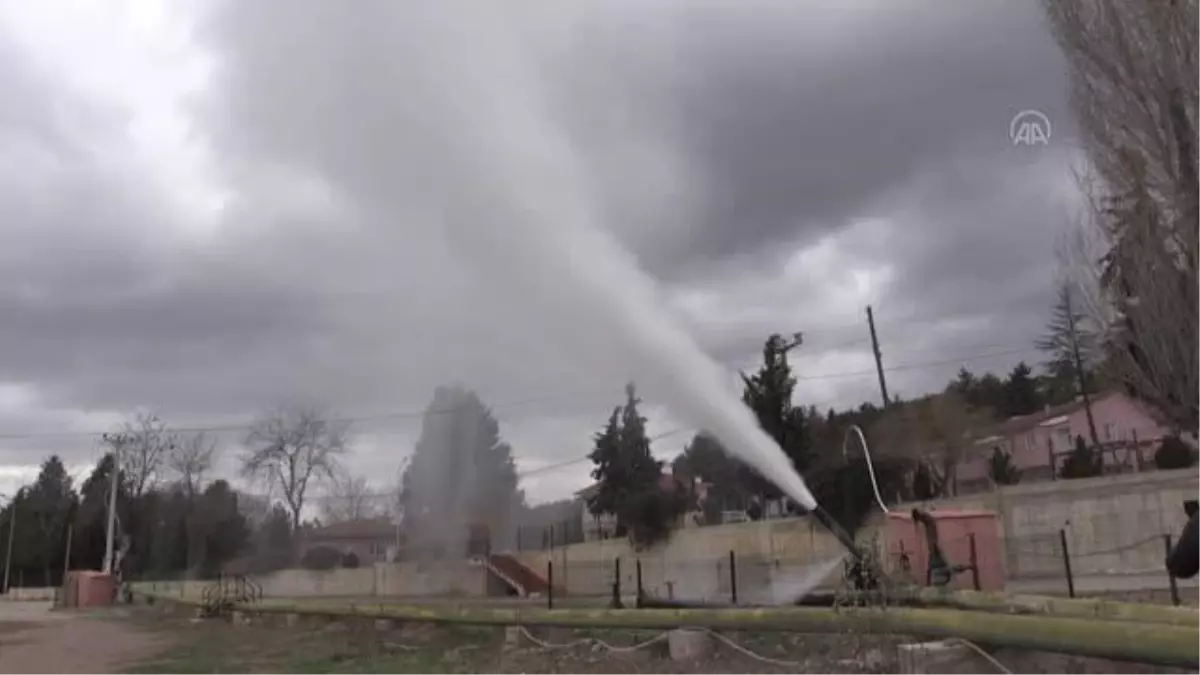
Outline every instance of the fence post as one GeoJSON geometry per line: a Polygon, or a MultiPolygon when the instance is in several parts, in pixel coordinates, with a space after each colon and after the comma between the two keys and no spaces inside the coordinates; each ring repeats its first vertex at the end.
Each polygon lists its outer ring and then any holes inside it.
{"type": "Polygon", "coordinates": [[[636,584],[637,600],[637,606],[641,606],[644,595],[642,577],[642,566],[640,558],[635,559],[636,584]]]}
{"type": "Polygon", "coordinates": [[[614,559],[614,576],[612,584],[612,589],[611,608],[622,608],[620,587],[621,571],[621,559],[619,556],[614,559]]]}
{"type": "Polygon", "coordinates": [[[968,534],[969,552],[969,562],[973,579],[973,588],[977,591],[981,591],[981,584],[978,563],[976,543],[976,538],[974,533],[968,534]]]}
{"type": "Polygon", "coordinates": [[[1067,537],[1065,529],[1060,529],[1060,542],[1062,550],[1063,560],[1068,588],[1068,593],[1070,598],[1075,598],[1075,591],[1067,537]]]}
{"type": "Polygon", "coordinates": [[[548,609],[553,609],[554,582],[553,577],[553,564],[552,560],[547,560],[547,605],[548,609]]]}
{"type": "MultiPolygon", "coordinates": [[[[1167,572],[1169,583],[1170,594],[1173,605],[1178,606],[1182,605],[1178,587],[1174,576],[1168,567],[1167,572]]],[[[1164,534],[1163,537],[1166,556],[1169,560],[1172,550],[1172,536],[1169,534],[1164,534]]]]}
{"type": "Polygon", "coordinates": [[[736,605],[738,602],[737,575],[736,564],[736,558],[734,550],[730,549],[729,554],[730,582],[732,604],[736,605]]]}

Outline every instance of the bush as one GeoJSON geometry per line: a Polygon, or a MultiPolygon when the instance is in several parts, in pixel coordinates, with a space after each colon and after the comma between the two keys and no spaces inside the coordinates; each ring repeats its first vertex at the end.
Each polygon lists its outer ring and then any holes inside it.
{"type": "Polygon", "coordinates": [[[359,568],[360,564],[358,556],[353,551],[349,551],[341,558],[341,567],[349,569],[359,568]]]}
{"type": "Polygon", "coordinates": [[[300,560],[300,566],[305,569],[322,571],[337,568],[342,561],[342,555],[335,549],[325,546],[319,546],[308,550],[300,560]]]}
{"type": "Polygon", "coordinates": [[[1185,442],[1177,436],[1169,436],[1164,439],[1154,455],[1155,466],[1159,469],[1175,469],[1192,467],[1197,461],[1197,453],[1185,442]]]}

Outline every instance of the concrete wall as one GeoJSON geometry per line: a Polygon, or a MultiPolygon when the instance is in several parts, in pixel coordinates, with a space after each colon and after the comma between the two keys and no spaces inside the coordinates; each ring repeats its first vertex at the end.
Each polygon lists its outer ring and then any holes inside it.
{"type": "MultiPolygon", "coordinates": [[[[289,569],[251,578],[262,587],[263,596],[268,598],[307,597],[354,597],[483,596],[489,593],[488,574],[482,566],[470,565],[463,561],[423,564],[409,562],[377,565],[352,569],[336,569],[324,571],[289,569]]],[[[139,582],[136,587],[188,598],[200,598],[205,588],[213,582],[199,581],[139,582]]]]}
{"type": "MultiPolygon", "coordinates": [[[[929,509],[987,509],[999,513],[1002,552],[1010,581],[1062,578],[1064,569],[1058,530],[1066,530],[1075,577],[1148,576],[1165,586],[1163,534],[1177,537],[1186,520],[1181,502],[1196,498],[1200,480],[1194,468],[1010,486],[993,492],[928,503],[898,505],[891,510],[903,512],[917,506],[929,509]]],[[[605,596],[611,592],[618,557],[621,561],[621,591],[627,595],[636,589],[636,560],[641,558],[643,587],[658,596],[685,599],[728,599],[730,595],[729,551],[736,552],[739,598],[748,601],[781,588],[795,586],[813,577],[814,568],[825,565],[825,582],[834,581],[842,549],[834,537],[808,518],[787,519],[678,530],[666,545],[635,552],[625,539],[586,542],[544,551],[520,552],[514,555],[536,572],[545,576],[548,562],[553,562],[554,584],[575,596],[605,596]]],[[[461,561],[422,565],[413,562],[329,571],[285,570],[256,578],[266,597],[310,597],[333,596],[382,597],[456,595],[479,596],[501,594],[485,569],[461,561]]],[[[198,598],[208,582],[157,583],[158,590],[198,598]]],[[[878,518],[860,531],[860,538],[877,537],[881,548],[888,546],[878,518]]]]}
{"type": "Polygon", "coordinates": [[[11,601],[49,601],[53,600],[58,589],[54,587],[12,587],[6,594],[0,595],[0,599],[11,601]]]}
{"type": "MultiPolygon", "coordinates": [[[[1009,579],[1063,576],[1064,572],[1059,530],[1066,530],[1073,572],[1076,576],[1156,573],[1162,570],[1165,554],[1162,535],[1169,534],[1176,539],[1186,522],[1182,501],[1197,498],[1200,478],[1195,468],[1034,483],[1004,487],[994,491],[923,504],[927,508],[981,508],[999,512],[1009,579]]],[[[909,509],[912,504],[894,508],[909,509]]]]}
{"type": "MultiPolygon", "coordinates": [[[[1063,578],[1064,574],[1059,529],[1066,531],[1075,576],[1149,575],[1165,586],[1163,534],[1177,537],[1186,520],[1181,502],[1196,498],[1200,480],[1194,468],[1010,486],[991,492],[932,502],[893,506],[891,510],[905,512],[916,506],[928,509],[985,509],[997,512],[1000,524],[1000,548],[1009,579],[1063,578]]],[[[808,567],[837,559],[843,549],[821,526],[804,517],[679,530],[666,545],[636,553],[625,540],[592,541],[544,551],[519,552],[516,556],[539,574],[545,575],[548,561],[554,562],[554,583],[573,595],[608,595],[614,580],[616,558],[621,558],[621,589],[626,594],[636,589],[634,560],[642,559],[643,587],[655,594],[690,599],[729,598],[729,550],[737,554],[739,597],[764,592],[772,585],[798,579],[808,567]]],[[[882,519],[877,517],[860,532],[860,538],[877,537],[881,548],[888,546],[880,526],[882,519]]]]}
{"type": "Polygon", "coordinates": [[[593,541],[547,550],[519,552],[516,557],[543,577],[547,574],[547,563],[553,562],[554,586],[565,588],[569,595],[610,595],[616,572],[616,558],[622,560],[620,573],[622,593],[632,593],[636,588],[636,560],[641,559],[643,589],[660,596],[687,599],[727,599],[730,593],[729,551],[734,551],[737,558],[739,598],[766,592],[772,583],[801,576],[810,566],[836,561],[843,553],[841,546],[823,527],[806,517],[678,530],[666,545],[636,552],[625,539],[593,541]]]}

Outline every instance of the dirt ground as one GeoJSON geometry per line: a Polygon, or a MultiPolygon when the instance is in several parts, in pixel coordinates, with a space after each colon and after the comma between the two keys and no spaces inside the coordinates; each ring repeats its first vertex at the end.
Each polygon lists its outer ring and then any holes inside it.
{"type": "Polygon", "coordinates": [[[112,620],[112,612],[92,613],[52,611],[48,603],[32,602],[0,602],[0,673],[103,673],[120,672],[126,667],[150,657],[164,644],[159,638],[129,622],[112,620]]]}
{"type": "Polygon", "coordinates": [[[547,648],[524,641],[519,646],[506,645],[505,630],[497,627],[445,627],[414,623],[379,632],[371,622],[328,624],[320,621],[287,628],[277,621],[236,626],[227,621],[167,617],[148,608],[137,622],[173,641],[174,646],[133,668],[132,672],[210,673],[214,672],[373,673],[460,673],[483,672],[516,673],[695,673],[896,672],[895,639],[877,636],[804,635],[769,633],[727,635],[739,645],[781,663],[765,663],[722,644],[706,658],[679,662],[669,658],[665,641],[628,652],[614,652],[595,642],[596,638],[622,650],[655,637],[659,632],[617,631],[535,630],[535,637],[555,645],[584,642],[571,647],[547,648]]]}

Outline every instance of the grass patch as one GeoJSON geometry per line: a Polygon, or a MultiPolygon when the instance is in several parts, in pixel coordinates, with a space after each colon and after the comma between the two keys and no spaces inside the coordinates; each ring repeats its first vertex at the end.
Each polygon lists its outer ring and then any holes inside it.
{"type": "Polygon", "coordinates": [[[164,636],[171,645],[151,659],[127,668],[128,673],[254,673],[277,672],[302,673],[438,673],[471,672],[485,666],[482,651],[488,651],[496,642],[496,631],[473,627],[420,630],[408,633],[394,631],[378,634],[368,626],[340,625],[336,630],[274,627],[267,625],[235,626],[220,620],[192,621],[157,617],[153,622],[145,622],[147,628],[164,636]],[[478,657],[479,665],[472,663],[478,657]]]}

